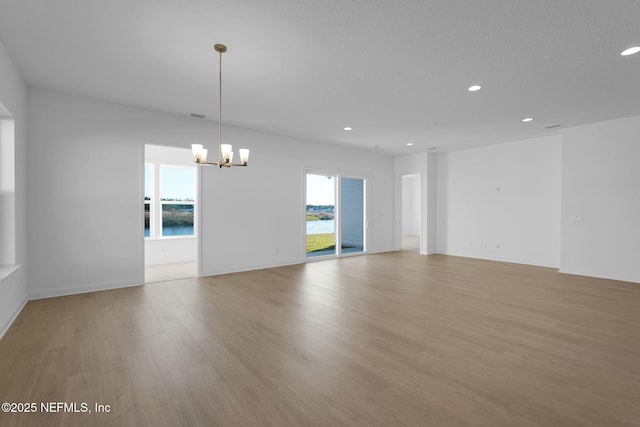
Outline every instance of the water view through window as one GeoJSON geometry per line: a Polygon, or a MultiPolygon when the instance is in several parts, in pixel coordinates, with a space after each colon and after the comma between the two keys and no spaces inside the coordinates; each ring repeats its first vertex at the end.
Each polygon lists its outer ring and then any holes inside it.
{"type": "Polygon", "coordinates": [[[178,236],[194,236],[195,184],[196,171],[195,167],[189,167],[146,163],[144,171],[144,238],[154,238],[178,236]]]}
{"type": "Polygon", "coordinates": [[[172,236],[194,236],[194,211],[195,189],[195,168],[187,167],[160,166],[160,198],[162,218],[161,221],[161,234],[163,237],[172,236]]]}
{"type": "Polygon", "coordinates": [[[175,236],[194,235],[194,209],[193,204],[162,204],[162,236],[175,236]]]}

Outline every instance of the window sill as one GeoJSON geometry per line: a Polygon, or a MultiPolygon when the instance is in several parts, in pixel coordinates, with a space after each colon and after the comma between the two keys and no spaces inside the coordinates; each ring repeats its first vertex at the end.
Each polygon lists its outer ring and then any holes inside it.
{"type": "Polygon", "coordinates": [[[0,282],[4,281],[4,280],[16,271],[22,266],[20,265],[7,265],[3,266],[0,266],[0,282]]]}
{"type": "Polygon", "coordinates": [[[196,235],[192,235],[186,236],[187,235],[183,236],[164,236],[155,238],[149,237],[145,237],[145,241],[156,241],[169,240],[190,239],[195,239],[196,235]]]}

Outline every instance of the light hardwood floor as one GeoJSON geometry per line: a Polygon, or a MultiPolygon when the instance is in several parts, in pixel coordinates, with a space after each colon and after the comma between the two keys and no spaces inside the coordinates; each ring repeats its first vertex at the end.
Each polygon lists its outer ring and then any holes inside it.
{"type": "Polygon", "coordinates": [[[352,426],[639,426],[640,416],[640,285],[560,274],[551,269],[435,255],[427,257],[405,252],[347,258],[201,279],[192,279],[29,302],[0,343],[0,399],[4,402],[80,402],[109,404],[111,413],[0,414],[1,426],[111,425],[116,426],[352,426]]]}

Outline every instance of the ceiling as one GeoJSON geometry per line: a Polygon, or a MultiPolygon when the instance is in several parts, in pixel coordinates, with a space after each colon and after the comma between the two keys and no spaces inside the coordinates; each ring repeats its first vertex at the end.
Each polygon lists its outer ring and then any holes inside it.
{"type": "Polygon", "coordinates": [[[0,37],[27,84],[185,116],[195,113],[217,118],[217,55],[212,44],[225,43],[229,51],[223,55],[223,123],[314,141],[357,146],[401,155],[422,152],[433,146],[440,152],[548,135],[565,127],[640,114],[640,54],[622,57],[621,50],[640,43],[640,1],[636,0],[394,0],[33,0],[0,0],[0,37]],[[475,83],[484,87],[473,94],[466,89],[475,83]],[[560,123],[561,127],[549,131],[544,127],[560,123]],[[527,124],[520,120],[525,117],[535,118],[527,124]]]}

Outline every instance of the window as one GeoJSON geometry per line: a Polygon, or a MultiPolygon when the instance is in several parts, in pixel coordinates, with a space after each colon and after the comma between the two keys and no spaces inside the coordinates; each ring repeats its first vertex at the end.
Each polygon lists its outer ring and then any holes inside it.
{"type": "Polygon", "coordinates": [[[162,214],[161,228],[163,237],[170,236],[194,236],[194,211],[195,189],[195,168],[189,167],[167,166],[164,165],[160,167],[160,199],[162,214]]]}
{"type": "Polygon", "coordinates": [[[195,236],[194,224],[196,171],[194,167],[146,163],[145,169],[144,220],[144,238],[151,238],[195,236]]]}
{"type": "Polygon", "coordinates": [[[152,219],[151,215],[152,211],[151,206],[153,195],[152,185],[154,180],[153,179],[153,164],[148,164],[148,162],[145,166],[145,174],[144,181],[145,185],[144,200],[144,237],[146,238],[151,237],[152,233],[152,219]]]}

